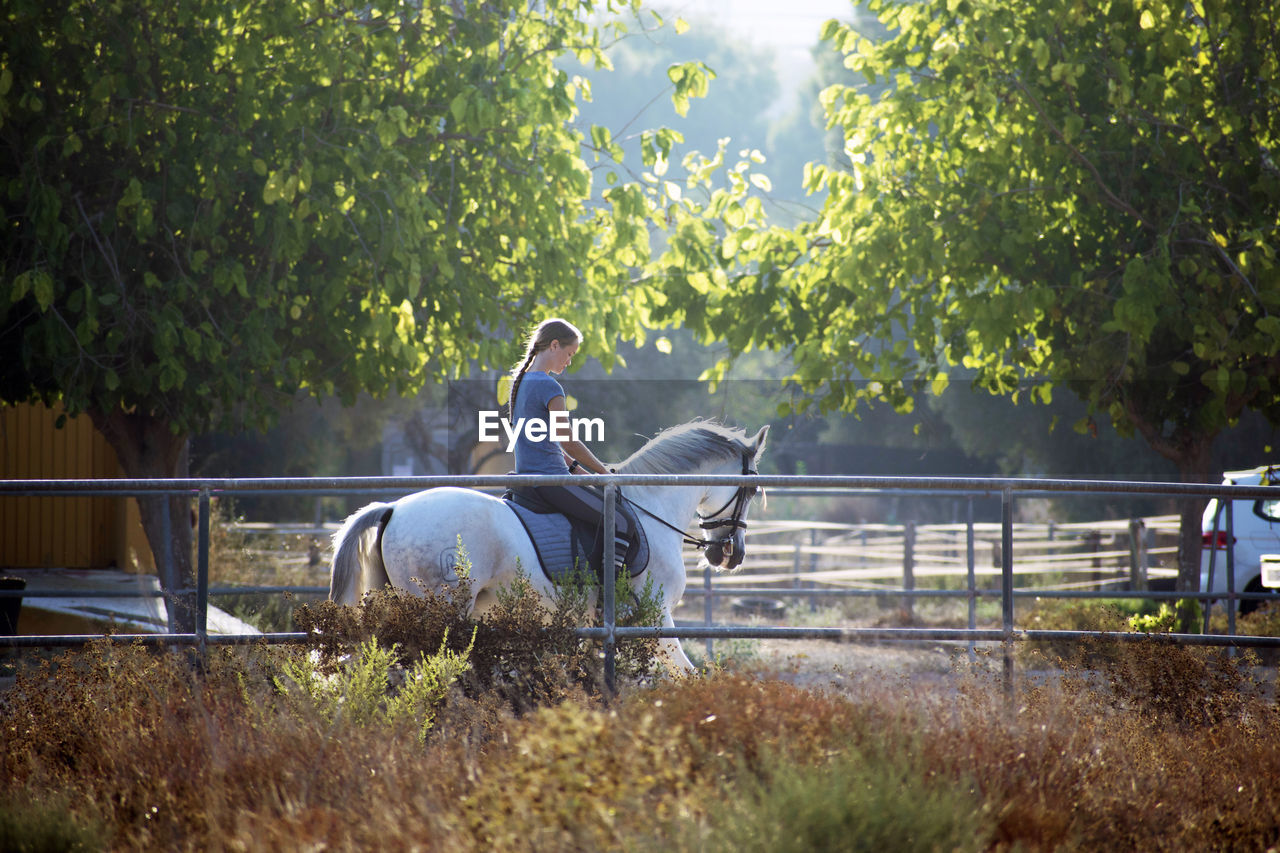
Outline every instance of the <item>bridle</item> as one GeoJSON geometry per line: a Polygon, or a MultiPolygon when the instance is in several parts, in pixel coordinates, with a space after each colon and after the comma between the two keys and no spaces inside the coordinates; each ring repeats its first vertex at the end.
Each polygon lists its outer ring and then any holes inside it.
{"type": "MultiPolygon", "coordinates": [[[[741,485],[724,505],[714,512],[705,516],[699,513],[700,528],[707,531],[729,526],[730,530],[727,535],[714,538],[699,539],[690,536],[681,529],[644,508],[624,496],[628,503],[651,518],[680,535],[683,542],[698,549],[731,541],[734,531],[749,527],[745,517],[748,505],[759,490],[755,485],[741,485]],[[728,518],[716,518],[731,507],[734,509],[728,518]]],[[[742,475],[758,475],[752,464],[754,460],[753,453],[742,452],[742,475]]]]}
{"type": "MultiPolygon", "coordinates": [[[[706,516],[699,514],[701,530],[712,530],[727,526],[731,528],[729,535],[713,541],[724,541],[731,538],[734,530],[748,528],[748,523],[744,518],[748,504],[758,491],[756,486],[740,485],[730,499],[716,511],[706,516]],[[733,511],[729,518],[715,518],[732,506],[733,511]]],[[[752,468],[750,454],[742,453],[742,475],[754,475],[759,473],[752,468]]]]}

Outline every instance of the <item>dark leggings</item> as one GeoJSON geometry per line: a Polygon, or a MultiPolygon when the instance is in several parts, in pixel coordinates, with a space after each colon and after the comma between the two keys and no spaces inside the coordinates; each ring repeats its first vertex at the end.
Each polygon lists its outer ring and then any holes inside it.
{"type": "MultiPolygon", "coordinates": [[[[548,486],[530,487],[526,490],[532,492],[540,499],[565,515],[596,525],[602,525],[604,498],[602,491],[596,487],[571,485],[572,486],[548,486]]],[[[623,513],[619,512],[615,514],[616,536],[630,537],[632,532],[628,521],[623,513]]]]}

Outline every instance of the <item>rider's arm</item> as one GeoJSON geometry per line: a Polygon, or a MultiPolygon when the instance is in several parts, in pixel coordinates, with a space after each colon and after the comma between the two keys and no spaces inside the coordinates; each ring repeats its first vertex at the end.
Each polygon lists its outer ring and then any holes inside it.
{"type": "MultiPolygon", "coordinates": [[[[590,472],[601,474],[609,473],[608,469],[592,452],[583,442],[573,439],[560,442],[561,449],[568,459],[575,461],[583,468],[590,472]]],[[[567,411],[564,396],[557,396],[548,402],[548,412],[567,411]]],[[[575,468],[570,462],[571,470],[575,468]]]]}

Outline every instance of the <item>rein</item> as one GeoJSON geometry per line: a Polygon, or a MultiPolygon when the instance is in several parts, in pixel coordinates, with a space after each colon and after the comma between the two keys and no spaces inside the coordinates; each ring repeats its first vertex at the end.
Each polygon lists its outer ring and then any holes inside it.
{"type": "MultiPolygon", "coordinates": [[[[747,505],[757,491],[757,486],[739,486],[729,501],[708,516],[699,515],[701,530],[711,530],[726,526],[735,529],[746,529],[749,523],[743,518],[747,505]],[[731,506],[734,513],[728,518],[715,518],[731,506]]],[[[725,541],[733,535],[717,538],[700,539],[689,536],[686,532],[660,517],[623,495],[623,499],[636,509],[680,535],[683,542],[698,549],[703,549],[710,545],[725,541]]],[[[751,469],[748,453],[742,456],[743,469],[741,474],[746,475],[759,473],[751,469]]]]}

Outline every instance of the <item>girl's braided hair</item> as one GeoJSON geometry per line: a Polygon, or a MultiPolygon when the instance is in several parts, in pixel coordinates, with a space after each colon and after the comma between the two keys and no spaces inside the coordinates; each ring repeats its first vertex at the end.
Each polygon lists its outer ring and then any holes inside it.
{"type": "Polygon", "coordinates": [[[581,343],[582,333],[572,324],[560,318],[550,318],[542,322],[533,330],[528,339],[525,355],[522,361],[512,372],[513,380],[508,405],[508,420],[514,422],[514,407],[519,386],[525,374],[536,355],[548,348],[553,341],[559,341],[562,346],[581,343]]]}

